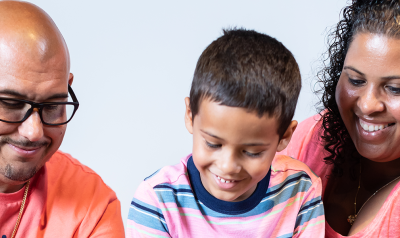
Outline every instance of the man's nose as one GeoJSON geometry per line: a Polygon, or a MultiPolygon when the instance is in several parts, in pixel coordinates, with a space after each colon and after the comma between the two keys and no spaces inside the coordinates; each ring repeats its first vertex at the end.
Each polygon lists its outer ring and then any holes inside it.
{"type": "Polygon", "coordinates": [[[227,152],[229,153],[224,153],[223,158],[222,157],[219,166],[222,173],[223,171],[224,175],[226,175],[239,173],[241,169],[241,166],[236,155],[232,152],[227,152]]]}
{"type": "Polygon", "coordinates": [[[370,115],[377,112],[381,112],[385,110],[385,106],[381,99],[380,98],[380,94],[376,88],[372,87],[368,87],[359,98],[357,104],[363,115],[370,115]]]}
{"type": "Polygon", "coordinates": [[[23,122],[21,124],[18,128],[18,131],[21,136],[23,136],[32,142],[40,140],[43,136],[44,132],[43,131],[43,124],[42,124],[38,110],[35,108],[34,110],[28,118],[23,122]]]}

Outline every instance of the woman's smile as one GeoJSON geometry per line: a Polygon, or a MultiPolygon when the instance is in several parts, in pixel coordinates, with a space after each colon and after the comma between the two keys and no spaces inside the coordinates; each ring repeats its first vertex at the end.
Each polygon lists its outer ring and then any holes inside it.
{"type": "Polygon", "coordinates": [[[360,118],[359,118],[355,120],[357,130],[359,134],[360,138],[360,140],[371,143],[372,144],[381,144],[381,142],[385,140],[396,130],[395,125],[396,127],[396,123],[390,123],[378,122],[374,123],[365,121],[360,118]]]}

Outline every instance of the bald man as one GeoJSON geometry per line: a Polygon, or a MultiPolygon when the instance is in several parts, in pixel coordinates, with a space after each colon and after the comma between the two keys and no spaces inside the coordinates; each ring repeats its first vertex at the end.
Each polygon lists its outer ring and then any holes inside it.
{"type": "Polygon", "coordinates": [[[69,155],[59,151],[66,129],[67,123],[71,120],[79,105],[78,101],[71,87],[74,78],[70,71],[70,61],[67,47],[61,34],[52,19],[41,9],[31,3],[11,1],[0,1],[0,234],[0,238],[21,237],[27,238],[32,237],[124,237],[124,230],[120,210],[120,203],[115,194],[96,173],[69,155]]]}

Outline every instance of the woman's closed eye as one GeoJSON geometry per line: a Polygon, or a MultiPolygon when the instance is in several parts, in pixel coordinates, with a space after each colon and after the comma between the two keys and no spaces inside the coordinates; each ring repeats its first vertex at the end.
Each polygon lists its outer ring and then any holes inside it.
{"type": "Polygon", "coordinates": [[[394,95],[400,95],[400,88],[391,86],[386,85],[388,86],[385,86],[385,89],[390,93],[394,95]]]}
{"type": "Polygon", "coordinates": [[[365,80],[360,80],[349,78],[349,82],[353,85],[356,86],[363,86],[361,85],[365,84],[365,80]]]}

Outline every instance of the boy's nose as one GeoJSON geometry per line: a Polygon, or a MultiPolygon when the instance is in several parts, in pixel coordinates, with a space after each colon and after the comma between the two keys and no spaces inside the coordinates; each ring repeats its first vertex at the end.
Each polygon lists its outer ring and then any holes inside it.
{"type": "Polygon", "coordinates": [[[241,168],[240,163],[238,163],[238,159],[236,157],[234,153],[227,153],[222,159],[221,157],[220,165],[219,165],[221,172],[222,172],[226,175],[232,174],[236,174],[240,172],[241,168]]]}

